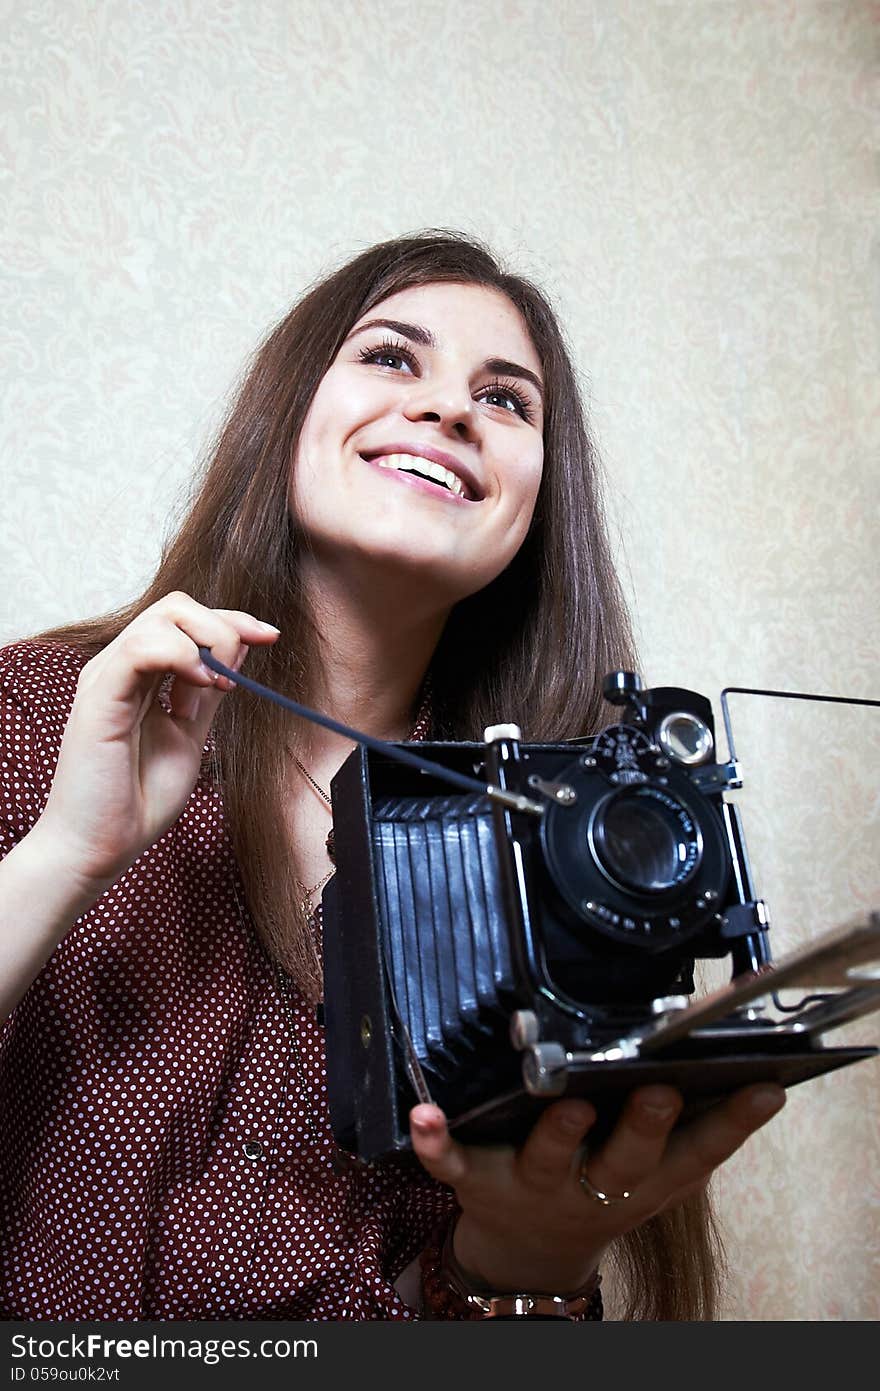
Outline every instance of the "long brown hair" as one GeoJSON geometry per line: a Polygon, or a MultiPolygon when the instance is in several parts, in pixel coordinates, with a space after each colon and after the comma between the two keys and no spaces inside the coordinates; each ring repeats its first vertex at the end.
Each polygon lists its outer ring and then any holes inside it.
{"type": "MultiPolygon", "coordinates": [[[[454,231],[430,230],[375,245],[312,286],[270,333],[250,364],[203,472],[195,481],[192,502],[144,594],[115,612],[34,634],[29,641],[71,644],[89,659],[114,639],[134,618],[171,591],[183,591],[207,607],[244,610],[280,626],[283,637],[271,647],[251,649],[246,669],[253,679],[301,701],[318,644],[299,576],[302,544],[287,507],[289,481],[301,430],[318,385],[354,323],[379,302],[409,287],[442,281],[482,285],[504,293],[520,313],[542,364],[546,388],[543,476],[531,530],[515,559],[490,585],[453,608],[432,663],[434,733],[449,739],[479,738],[484,727],[501,720],[519,723],[527,739],[553,741],[592,731],[605,717],[600,680],[607,670],[634,666],[633,642],[607,536],[597,460],[575,374],[555,313],[543,293],[526,279],[506,271],[482,243],[454,231]]],[[[280,707],[241,690],[221,704],[214,726],[228,827],[254,922],[267,950],[291,972],[307,999],[321,996],[320,956],[303,911],[286,841],[284,748],[291,740],[289,717],[280,707]]],[[[656,1218],[623,1246],[633,1252],[631,1312],[646,1318],[711,1317],[713,1268],[707,1222],[697,1214],[686,1234],[680,1212],[656,1218]]]]}

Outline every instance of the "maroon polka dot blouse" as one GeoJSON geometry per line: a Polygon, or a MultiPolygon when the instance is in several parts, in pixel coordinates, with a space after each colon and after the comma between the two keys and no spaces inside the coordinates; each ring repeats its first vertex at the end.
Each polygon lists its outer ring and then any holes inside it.
{"type": "MultiPolygon", "coordinates": [[[[0,1032],[0,1095],[4,1132],[0,1155],[0,1318],[29,1320],[415,1319],[392,1285],[453,1208],[453,1196],[408,1156],[368,1166],[339,1153],[328,1125],[322,1029],[289,980],[270,962],[256,937],[225,824],[221,795],[206,762],[179,820],[75,923],[0,1032]]],[[[0,857],[29,832],[45,805],[83,657],[71,647],[15,643],[0,650],[0,857]]]]}

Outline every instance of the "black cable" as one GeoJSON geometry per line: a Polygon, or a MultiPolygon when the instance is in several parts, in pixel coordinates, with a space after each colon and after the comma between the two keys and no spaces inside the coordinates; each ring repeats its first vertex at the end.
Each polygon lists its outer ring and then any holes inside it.
{"type": "Polygon", "coordinates": [[[226,666],[213,656],[209,648],[199,647],[200,658],[207,667],[255,694],[273,701],[292,713],[346,737],[376,752],[442,780],[462,790],[478,793],[523,811],[542,812],[543,808],[528,798],[494,788],[485,783],[407,751],[399,746],[368,735],[296,702],[226,666]]]}

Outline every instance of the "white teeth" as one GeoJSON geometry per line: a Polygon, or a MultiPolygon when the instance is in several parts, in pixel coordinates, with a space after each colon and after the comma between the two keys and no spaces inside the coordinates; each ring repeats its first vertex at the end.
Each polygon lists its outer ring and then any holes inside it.
{"type": "Polygon", "coordinates": [[[446,485],[451,492],[460,497],[464,496],[464,486],[461,480],[450,470],[439,464],[420,457],[408,454],[395,454],[382,457],[374,460],[380,467],[414,472],[438,482],[446,485]]]}

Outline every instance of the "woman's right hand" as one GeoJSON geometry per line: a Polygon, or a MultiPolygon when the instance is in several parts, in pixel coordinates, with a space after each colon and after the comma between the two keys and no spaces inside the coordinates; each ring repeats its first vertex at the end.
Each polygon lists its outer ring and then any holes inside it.
{"type": "Polygon", "coordinates": [[[238,670],[251,645],[273,643],[279,631],[244,612],[204,607],[185,593],[173,592],[149,607],[82,668],[73,705],[62,739],[51,791],[38,825],[83,888],[103,892],[178,819],[197,779],[206,738],[219,703],[233,684],[201,664],[198,648],[207,646],[222,664],[238,670]],[[170,693],[171,717],[156,699],[162,681],[170,672],[175,676],[170,693]]]}

